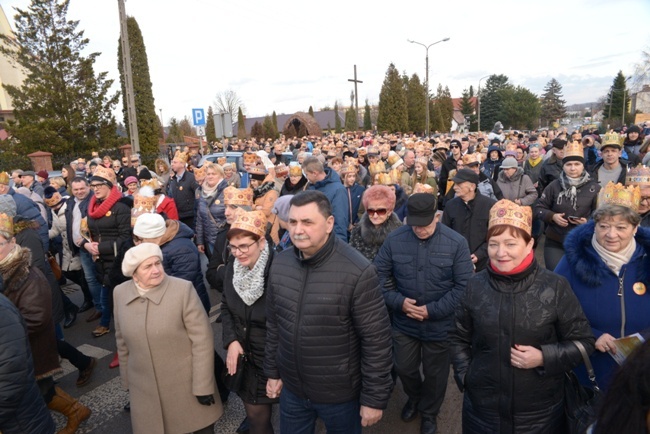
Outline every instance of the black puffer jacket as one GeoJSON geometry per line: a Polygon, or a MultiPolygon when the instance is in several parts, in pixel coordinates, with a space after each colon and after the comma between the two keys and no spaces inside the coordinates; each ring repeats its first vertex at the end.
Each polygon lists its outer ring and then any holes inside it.
{"type": "Polygon", "coordinates": [[[563,403],[563,373],[577,366],[582,360],[579,350],[571,341],[576,339],[582,343],[589,354],[594,350],[594,337],[583,311],[567,280],[541,267],[534,261],[524,272],[509,276],[498,275],[488,268],[470,279],[456,314],[456,330],[450,334],[452,357],[456,380],[461,391],[466,391],[463,413],[464,433],[549,433],[562,432],[560,428],[564,422],[563,403]],[[543,367],[532,369],[519,369],[512,366],[510,359],[510,350],[515,344],[534,346],[543,352],[543,367]]]}
{"type": "Polygon", "coordinates": [[[391,372],[392,360],[392,346],[389,318],[381,293],[375,267],[357,251],[335,236],[332,232],[324,246],[309,259],[303,259],[296,248],[283,251],[275,256],[270,273],[267,297],[267,338],[264,365],[266,377],[283,380],[283,386],[301,398],[324,404],[343,403],[358,399],[362,405],[378,409],[386,409],[392,388],[391,372]]]}
{"type": "Polygon", "coordinates": [[[40,394],[35,377],[33,361],[25,323],[19,311],[9,299],[0,294],[0,346],[1,350],[0,355],[0,429],[5,434],[18,433],[40,433],[47,434],[54,433],[56,429],[54,422],[40,394]]]}

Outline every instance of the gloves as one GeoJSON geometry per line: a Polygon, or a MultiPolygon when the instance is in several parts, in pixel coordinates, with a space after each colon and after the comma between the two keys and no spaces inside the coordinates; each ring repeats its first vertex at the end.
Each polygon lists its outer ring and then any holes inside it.
{"type": "Polygon", "coordinates": [[[198,401],[201,405],[209,406],[216,403],[213,395],[206,395],[204,396],[196,396],[196,397],[198,401]]]}

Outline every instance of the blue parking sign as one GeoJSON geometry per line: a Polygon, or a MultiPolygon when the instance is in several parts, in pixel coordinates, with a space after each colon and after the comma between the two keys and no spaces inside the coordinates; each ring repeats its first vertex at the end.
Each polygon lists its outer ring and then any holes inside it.
{"type": "Polygon", "coordinates": [[[206,124],[205,114],[204,113],[204,109],[200,108],[194,108],[192,110],[193,124],[196,126],[201,126],[206,124]]]}

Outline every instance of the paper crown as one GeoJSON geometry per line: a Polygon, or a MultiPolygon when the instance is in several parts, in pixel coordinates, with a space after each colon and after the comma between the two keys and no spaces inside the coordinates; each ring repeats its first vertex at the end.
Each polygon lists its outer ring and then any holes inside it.
{"type": "Polygon", "coordinates": [[[582,143],[579,141],[572,141],[574,142],[567,143],[564,148],[564,155],[563,159],[566,159],[570,157],[575,157],[584,158],[584,149],[582,143]]]}
{"type": "Polygon", "coordinates": [[[528,206],[520,206],[506,199],[502,199],[492,206],[489,215],[488,229],[497,225],[506,225],[515,227],[523,230],[530,234],[532,233],[532,209],[528,206]]]}
{"type": "Polygon", "coordinates": [[[421,193],[434,194],[434,190],[433,187],[428,184],[416,183],[413,189],[412,194],[421,193]]]}
{"type": "Polygon", "coordinates": [[[367,154],[370,155],[379,155],[379,151],[377,147],[375,146],[368,146],[367,149],[367,154]]]}
{"type": "MultiPolygon", "coordinates": [[[[153,177],[150,179],[144,179],[140,180],[140,184],[141,188],[144,187],[149,187],[155,191],[156,190],[162,188],[162,184],[161,183],[157,178],[153,177]]],[[[195,173],[196,171],[198,169],[195,169],[195,173]]]]}
{"type": "Polygon", "coordinates": [[[620,148],[621,148],[621,137],[618,133],[614,132],[610,132],[612,133],[605,134],[603,140],[601,147],[609,145],[610,146],[616,146],[620,148]]]}
{"type": "Polygon", "coordinates": [[[357,170],[356,166],[353,164],[347,164],[343,166],[342,167],[340,171],[340,175],[345,175],[349,173],[355,173],[356,175],[357,170]]]}
{"type": "Polygon", "coordinates": [[[283,163],[279,163],[275,168],[275,173],[276,177],[284,177],[288,176],[289,172],[289,170],[287,166],[283,163]]]}
{"type": "Polygon", "coordinates": [[[300,165],[291,165],[289,168],[289,175],[292,176],[302,176],[302,169],[300,165]]]}
{"type": "Polygon", "coordinates": [[[626,176],[626,185],[643,186],[650,186],[650,168],[640,165],[635,167],[628,169],[626,176]]]}
{"type": "Polygon", "coordinates": [[[477,152],[469,154],[465,154],[462,158],[464,165],[469,166],[467,165],[476,164],[480,164],[481,162],[481,154],[478,152],[477,152]]]}
{"type": "Polygon", "coordinates": [[[386,172],[386,168],[383,161],[379,161],[375,163],[371,163],[368,168],[368,171],[373,178],[376,174],[386,172]]]}
{"type": "Polygon", "coordinates": [[[224,197],[223,201],[225,205],[246,206],[253,206],[253,190],[249,188],[241,189],[231,186],[224,189],[224,197]]]}
{"type": "Polygon", "coordinates": [[[248,168],[247,172],[252,175],[266,175],[266,169],[262,166],[252,166],[248,168]]]}
{"type": "Polygon", "coordinates": [[[63,200],[61,194],[57,191],[55,191],[49,198],[45,196],[43,200],[48,207],[54,207],[60,203],[63,200]]]}
{"type": "Polygon", "coordinates": [[[227,162],[227,158],[225,157],[218,157],[217,160],[217,164],[221,165],[222,166],[227,162]]]}
{"type": "Polygon", "coordinates": [[[357,149],[357,153],[359,156],[363,156],[367,155],[367,149],[364,147],[357,149]]]}
{"type": "Polygon", "coordinates": [[[156,206],[158,198],[157,196],[144,196],[140,194],[141,190],[133,196],[133,206],[131,210],[131,227],[134,227],[137,219],[141,215],[147,213],[156,213],[156,206]]]}
{"type": "Polygon", "coordinates": [[[105,166],[98,165],[93,175],[93,177],[99,177],[104,179],[114,184],[116,183],[116,175],[113,169],[104,167],[105,166]]]}
{"type": "Polygon", "coordinates": [[[403,162],[402,158],[395,152],[394,151],[390,151],[387,160],[388,164],[390,165],[391,169],[395,169],[400,166],[403,162]]]}
{"type": "Polygon", "coordinates": [[[178,160],[186,164],[187,164],[188,160],[188,153],[186,152],[182,152],[179,150],[175,152],[174,159],[178,160]]]}
{"type": "Polygon", "coordinates": [[[639,186],[630,185],[626,187],[619,183],[615,184],[610,181],[605,187],[601,189],[598,195],[598,208],[607,205],[617,205],[632,209],[633,211],[637,212],[639,208],[641,195],[639,186]]]}
{"type": "Polygon", "coordinates": [[[263,211],[257,210],[253,210],[255,211],[239,212],[236,216],[235,220],[231,226],[231,229],[240,229],[257,235],[261,238],[264,238],[266,232],[267,220],[263,211]]]}
{"type": "Polygon", "coordinates": [[[258,157],[255,153],[251,152],[245,152],[243,156],[244,163],[247,164],[255,164],[258,158],[258,157]]]}
{"type": "Polygon", "coordinates": [[[385,185],[389,186],[392,185],[399,184],[401,179],[401,173],[398,169],[394,169],[386,173],[380,173],[376,175],[376,184],[385,185]]]}
{"type": "Polygon", "coordinates": [[[408,149],[413,149],[416,145],[417,144],[413,141],[410,140],[406,141],[404,146],[408,149]]]}
{"type": "Polygon", "coordinates": [[[425,168],[428,167],[428,159],[425,157],[420,157],[416,158],[415,162],[425,166],[425,168]]]}
{"type": "Polygon", "coordinates": [[[194,169],[193,167],[193,173],[195,178],[198,183],[200,183],[205,179],[206,175],[207,163],[199,168],[195,167],[194,169]]]}
{"type": "Polygon", "coordinates": [[[10,178],[9,174],[5,172],[1,172],[0,175],[0,184],[5,185],[9,185],[9,182],[10,178]]]}
{"type": "Polygon", "coordinates": [[[13,218],[8,215],[4,213],[0,213],[0,231],[5,232],[10,235],[12,236],[14,235],[13,228],[13,218]]]}

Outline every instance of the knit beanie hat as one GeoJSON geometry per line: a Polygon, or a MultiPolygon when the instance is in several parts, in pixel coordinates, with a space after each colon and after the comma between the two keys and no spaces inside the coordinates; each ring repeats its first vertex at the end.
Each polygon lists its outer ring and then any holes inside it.
{"type": "Polygon", "coordinates": [[[137,217],[136,223],[133,228],[133,234],[143,239],[153,239],[161,237],[166,232],[166,224],[163,217],[161,215],[154,213],[144,213],[137,217]]]}
{"type": "Polygon", "coordinates": [[[158,257],[161,261],[163,258],[162,251],[158,245],[153,243],[144,242],[127,250],[122,263],[122,271],[125,277],[132,277],[134,273],[141,263],[152,257],[158,257]]]}
{"type": "Polygon", "coordinates": [[[12,218],[16,216],[17,210],[16,203],[12,196],[8,194],[3,194],[5,195],[0,195],[0,213],[3,213],[12,218]]]}

